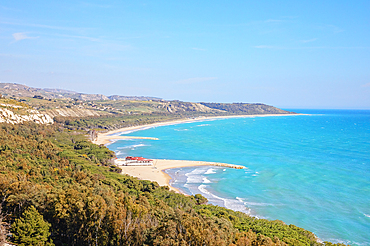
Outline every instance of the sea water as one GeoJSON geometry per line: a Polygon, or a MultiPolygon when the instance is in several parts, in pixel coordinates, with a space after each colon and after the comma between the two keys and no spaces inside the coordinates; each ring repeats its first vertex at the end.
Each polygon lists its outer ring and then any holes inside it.
{"type": "Polygon", "coordinates": [[[156,137],[160,140],[120,140],[108,146],[120,157],[130,155],[150,158],[207,161],[243,165],[247,169],[235,169],[211,166],[171,169],[166,171],[172,176],[172,185],[187,194],[202,194],[213,204],[248,213],[254,216],[274,220],[281,220],[288,224],[292,224],[314,232],[321,240],[361,245],[370,245],[370,110],[295,110],[295,112],[310,114],[304,115],[269,117],[233,118],[212,120],[157,127],[127,134],[135,136],[156,137]]]}

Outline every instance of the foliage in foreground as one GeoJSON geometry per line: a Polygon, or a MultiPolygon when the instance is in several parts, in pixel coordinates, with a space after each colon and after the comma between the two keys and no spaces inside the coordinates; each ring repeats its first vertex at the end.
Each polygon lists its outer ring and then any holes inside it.
{"type": "Polygon", "coordinates": [[[17,245],[22,246],[34,246],[55,245],[48,241],[48,237],[50,236],[49,227],[50,229],[50,224],[44,221],[43,217],[38,212],[34,206],[30,206],[22,215],[19,219],[15,219],[15,221],[12,226],[12,232],[14,236],[14,241],[17,245]]]}
{"type": "Polygon", "coordinates": [[[20,220],[35,221],[43,225],[38,235],[42,235],[44,243],[52,242],[56,245],[287,245],[319,245],[312,233],[292,225],[286,225],[279,221],[258,220],[243,213],[212,205],[204,205],[205,201],[200,195],[186,196],[169,191],[167,187],[160,187],[157,183],[138,179],[112,172],[109,164],[115,153],[102,146],[97,146],[90,143],[81,135],[72,135],[64,129],[53,126],[30,124],[16,126],[4,124],[0,126],[0,201],[2,201],[2,212],[7,215],[6,219],[14,235],[9,239],[20,244],[29,244],[19,236],[20,220]],[[27,217],[30,210],[33,215],[27,217]]]}

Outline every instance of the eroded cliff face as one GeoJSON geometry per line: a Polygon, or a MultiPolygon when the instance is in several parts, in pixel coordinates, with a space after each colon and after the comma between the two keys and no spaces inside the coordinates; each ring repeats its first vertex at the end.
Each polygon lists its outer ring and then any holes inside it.
{"type": "Polygon", "coordinates": [[[41,112],[33,109],[25,109],[23,113],[19,113],[13,108],[9,106],[5,108],[0,106],[0,123],[3,122],[14,124],[22,123],[26,121],[30,121],[41,124],[50,124],[54,123],[53,118],[56,117],[86,117],[107,115],[109,113],[94,110],[74,108],[72,109],[65,108],[61,109],[46,110],[41,112]]]}
{"type": "Polygon", "coordinates": [[[27,110],[27,114],[18,114],[6,108],[0,108],[0,123],[6,123],[17,124],[29,121],[34,122],[40,124],[52,124],[54,123],[53,118],[46,114],[43,114],[36,110],[30,109],[27,110]]]}

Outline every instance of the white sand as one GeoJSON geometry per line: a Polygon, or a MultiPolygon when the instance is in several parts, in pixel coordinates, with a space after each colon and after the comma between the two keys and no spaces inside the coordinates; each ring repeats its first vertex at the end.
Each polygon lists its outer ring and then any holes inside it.
{"type": "Polygon", "coordinates": [[[154,159],[153,166],[118,166],[123,169],[122,174],[125,174],[136,177],[140,179],[145,180],[156,181],[159,185],[164,186],[169,186],[171,190],[179,192],[176,188],[171,187],[169,184],[171,177],[163,171],[163,170],[174,168],[186,167],[197,166],[218,166],[241,169],[244,168],[243,166],[221,163],[198,161],[174,160],[154,159]]]}

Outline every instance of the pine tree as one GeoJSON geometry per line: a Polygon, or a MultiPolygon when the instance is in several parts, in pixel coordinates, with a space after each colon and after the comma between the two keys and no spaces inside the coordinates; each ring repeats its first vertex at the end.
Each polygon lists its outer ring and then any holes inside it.
{"type": "Polygon", "coordinates": [[[43,216],[39,214],[35,207],[31,206],[23,213],[21,218],[16,220],[12,225],[11,232],[13,233],[14,241],[17,245],[22,246],[41,246],[48,245],[48,246],[55,245],[51,242],[47,242],[50,235],[49,229],[51,225],[48,222],[44,221],[43,216]]]}

